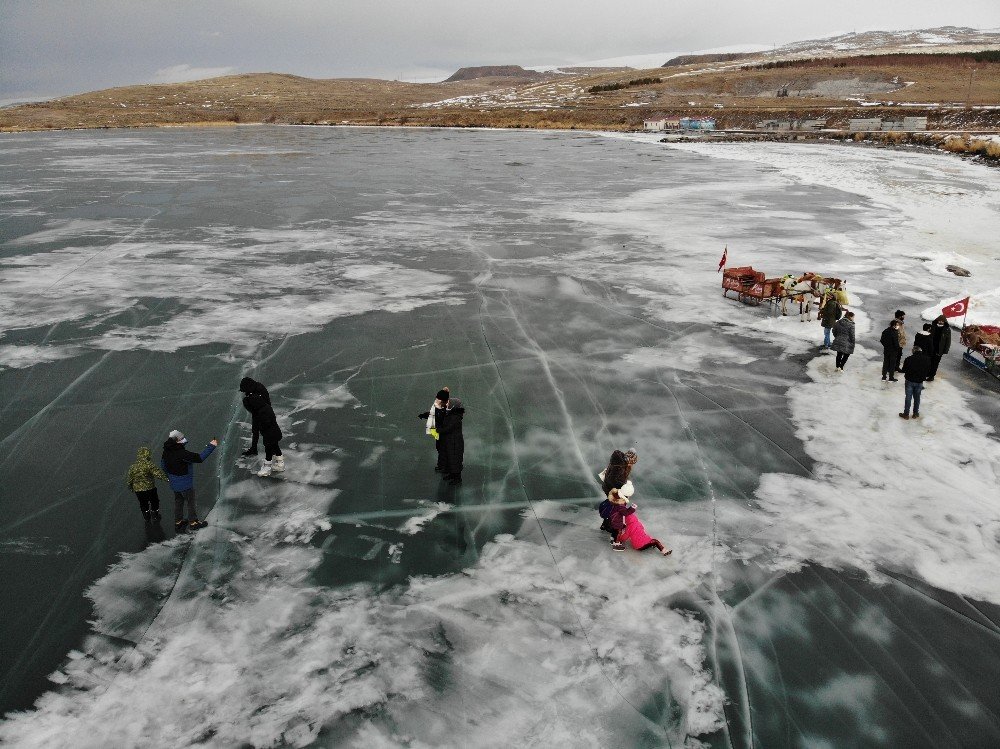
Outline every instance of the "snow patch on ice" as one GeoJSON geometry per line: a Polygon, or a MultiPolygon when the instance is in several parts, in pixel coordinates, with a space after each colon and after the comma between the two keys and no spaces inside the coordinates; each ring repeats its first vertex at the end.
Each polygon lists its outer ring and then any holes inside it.
{"type": "Polygon", "coordinates": [[[773,517],[774,526],[769,534],[775,550],[787,560],[811,560],[833,568],[859,567],[879,581],[884,570],[902,570],[916,574],[934,586],[1000,604],[1000,581],[989,572],[1000,562],[1000,511],[995,502],[996,488],[1000,483],[1000,445],[992,428],[968,406],[967,396],[941,376],[924,388],[919,421],[898,419],[903,405],[903,385],[876,380],[863,352],[857,352],[843,373],[835,373],[831,357],[817,357],[807,368],[813,382],[790,389],[789,396],[797,431],[816,466],[812,477],[765,474],[757,494],[762,509],[773,517]],[[832,419],[816,418],[817,408],[837,416],[832,419]]]}
{"type": "Polygon", "coordinates": [[[414,535],[423,530],[425,525],[443,512],[447,511],[452,507],[448,503],[442,502],[436,502],[427,506],[422,513],[409,518],[400,528],[400,532],[409,535],[414,535]]]}

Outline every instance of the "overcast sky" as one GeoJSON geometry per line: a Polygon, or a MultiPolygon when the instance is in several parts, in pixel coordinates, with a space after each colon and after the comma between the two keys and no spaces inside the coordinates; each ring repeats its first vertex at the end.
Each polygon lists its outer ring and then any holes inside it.
{"type": "Polygon", "coordinates": [[[413,80],[443,79],[461,66],[493,64],[564,65],[632,55],[685,53],[704,49],[750,44],[769,46],[856,30],[924,28],[946,25],[1000,28],[1000,0],[964,0],[960,4],[931,0],[634,0],[595,2],[588,0],[199,0],[0,0],[0,102],[62,95],[121,85],[185,80],[237,72],[286,72],[312,77],[372,77],[413,80]]]}

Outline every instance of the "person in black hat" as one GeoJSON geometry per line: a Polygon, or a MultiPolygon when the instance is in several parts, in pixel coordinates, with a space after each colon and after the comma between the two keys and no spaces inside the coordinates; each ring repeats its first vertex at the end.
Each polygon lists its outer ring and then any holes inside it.
{"type": "Polygon", "coordinates": [[[438,414],[443,411],[450,396],[449,387],[445,387],[436,394],[433,404],[429,410],[417,415],[417,418],[425,420],[425,433],[433,438],[437,454],[437,458],[435,468],[435,472],[442,472],[444,467],[441,450],[440,435],[437,429],[437,422],[438,414]]]}
{"type": "Polygon", "coordinates": [[[464,458],[464,446],[463,423],[465,410],[460,399],[452,397],[447,387],[437,392],[433,408],[417,417],[426,420],[426,432],[435,437],[438,458],[435,470],[442,473],[443,477],[449,484],[456,485],[460,484],[464,458]]]}

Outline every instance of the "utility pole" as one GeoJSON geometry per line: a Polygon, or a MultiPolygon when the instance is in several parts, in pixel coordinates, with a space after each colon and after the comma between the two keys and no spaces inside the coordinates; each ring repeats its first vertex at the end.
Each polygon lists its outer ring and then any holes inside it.
{"type": "Polygon", "coordinates": [[[966,109],[970,108],[971,96],[971,91],[973,82],[973,78],[975,73],[977,69],[974,67],[970,73],[970,79],[967,90],[966,109]]]}

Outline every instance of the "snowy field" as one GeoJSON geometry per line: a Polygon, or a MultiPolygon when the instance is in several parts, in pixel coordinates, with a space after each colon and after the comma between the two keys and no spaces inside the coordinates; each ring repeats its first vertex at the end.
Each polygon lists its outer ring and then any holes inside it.
{"type": "MultiPolygon", "coordinates": [[[[532,132],[244,127],[230,129],[16,135],[0,137],[0,380],[2,624],[0,743],[16,747],[271,746],[989,747],[1000,743],[1000,577],[1000,386],[962,362],[959,342],[925,391],[920,422],[901,421],[902,384],[881,383],[879,335],[897,307],[907,310],[909,336],[944,303],[972,294],[975,319],[1000,324],[1000,173],[942,155],[798,144],[661,145],[653,137],[532,132]],[[752,264],[772,276],[809,270],[848,279],[859,344],[842,375],[818,349],[821,327],[721,298],[716,265],[725,245],[732,265],[752,264]],[[139,445],[158,447],[174,427],[198,446],[217,436],[223,445],[195,474],[199,504],[211,524],[194,536],[144,524],[122,478],[139,445]],[[638,514],[674,555],[610,551],[594,508],[600,497],[595,478],[613,449],[635,447],[638,514]],[[285,436],[286,474],[259,480],[242,452],[248,432],[236,385],[247,373],[268,385],[285,436]],[[467,405],[465,484],[447,488],[433,471],[433,447],[417,417],[444,384],[467,405]],[[967,279],[946,272],[949,263],[971,270],[967,279]]],[[[173,500],[162,485],[166,521],[173,500]]]]}

